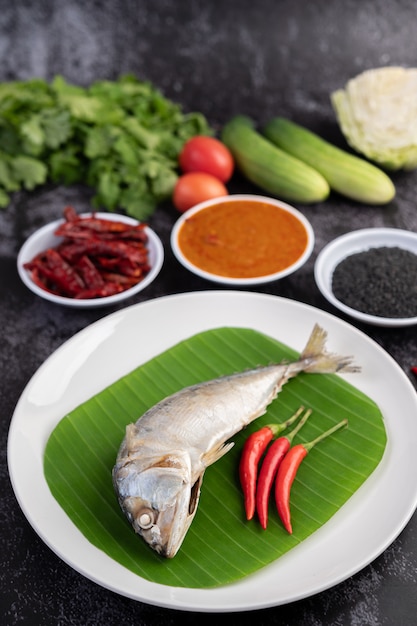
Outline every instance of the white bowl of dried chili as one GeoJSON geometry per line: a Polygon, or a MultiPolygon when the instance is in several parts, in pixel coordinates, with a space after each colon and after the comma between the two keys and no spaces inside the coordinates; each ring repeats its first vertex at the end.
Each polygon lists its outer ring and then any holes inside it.
{"type": "Polygon", "coordinates": [[[152,229],[127,216],[110,213],[88,213],[77,215],[71,207],[64,209],[64,219],[59,219],[42,227],[31,235],[20,249],[17,260],[18,273],[24,284],[35,294],[54,303],[77,308],[91,308],[115,305],[135,295],[147,287],[159,274],[164,258],[164,250],[160,239],[152,229]]]}
{"type": "Polygon", "coordinates": [[[260,195],[236,194],[202,202],[183,214],[174,226],[171,235],[171,247],[178,261],[186,268],[198,276],[219,283],[237,286],[255,285],[278,280],[293,273],[305,264],[312,252],[315,238],[312,226],[301,212],[284,202],[260,195]]]}
{"type": "Polygon", "coordinates": [[[317,286],[324,297],[335,307],[345,314],[362,322],[378,326],[391,327],[411,326],[417,324],[417,233],[395,228],[369,228],[350,232],[335,239],[323,248],[316,259],[314,272],[317,286]]]}

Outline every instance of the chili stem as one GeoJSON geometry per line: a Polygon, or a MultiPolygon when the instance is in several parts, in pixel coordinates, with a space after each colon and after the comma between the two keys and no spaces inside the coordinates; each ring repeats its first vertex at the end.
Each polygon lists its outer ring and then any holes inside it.
{"type": "Polygon", "coordinates": [[[304,406],[300,406],[300,408],[289,418],[285,421],[279,424],[273,424],[267,425],[272,431],[274,436],[276,436],[285,430],[296,421],[301,414],[304,410],[304,406]]]}
{"type": "Polygon", "coordinates": [[[310,416],[313,410],[309,409],[308,409],[297,425],[289,434],[284,436],[289,440],[290,444],[291,443],[296,434],[299,432],[306,422],[310,416]]]}
{"type": "Polygon", "coordinates": [[[308,452],[318,443],[332,434],[343,427],[347,426],[348,421],[346,418],[331,428],[320,435],[315,439],[307,443],[301,444],[308,452]]]}

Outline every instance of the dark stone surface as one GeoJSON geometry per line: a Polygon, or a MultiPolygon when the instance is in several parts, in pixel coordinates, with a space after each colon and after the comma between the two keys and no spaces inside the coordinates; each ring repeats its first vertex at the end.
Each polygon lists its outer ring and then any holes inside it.
{"type": "MultiPolygon", "coordinates": [[[[62,75],[68,80],[85,86],[99,78],[114,79],[126,71],[155,83],[167,95],[188,110],[200,110],[217,129],[236,113],[246,113],[261,123],[277,113],[289,116],[344,146],[329,100],[329,93],[366,68],[399,64],[412,67],[417,57],[417,8],[414,0],[346,0],[342,2],[287,0],[227,0],[217,2],[161,0],[123,1],[17,0],[12,3],[0,0],[0,81],[62,75]]],[[[71,203],[80,211],[88,209],[91,191],[84,187],[61,188],[46,186],[33,192],[16,194],[8,208],[0,212],[0,325],[2,329],[0,404],[1,501],[0,510],[0,621],[6,625],[162,625],[219,622],[239,625],[245,615],[194,615],[149,606],[120,597],[80,576],[50,551],[30,527],[18,505],[10,485],[7,468],[7,433],[14,408],[27,382],[46,358],[76,332],[113,310],[80,311],[56,307],[32,295],[20,282],[16,270],[16,255],[25,238],[40,225],[61,215],[64,204],[71,203]]],[[[260,611],[250,617],[259,625],[323,626],[360,625],[411,625],[417,613],[417,521],[415,515],[400,535],[379,558],[356,575],[332,589],[296,603],[260,611]]],[[[259,290],[305,302],[339,315],[320,296],[313,279],[313,263],[320,249],[335,236],[362,227],[391,226],[417,231],[416,187],[417,172],[394,174],[398,192],[395,200],[386,208],[362,206],[333,195],[325,204],[300,208],[311,221],[316,233],[316,247],[308,264],[294,276],[259,290]]],[[[169,204],[159,208],[150,222],[165,244],[166,258],[164,268],[154,285],[127,304],[131,304],[170,293],[214,288],[211,284],[190,275],[175,262],[169,249],[169,233],[177,214],[169,204]]],[[[416,328],[386,329],[357,325],[390,353],[414,383],[409,368],[417,363],[416,328]]],[[[257,191],[237,174],[230,185],[230,192],[257,191]]]]}

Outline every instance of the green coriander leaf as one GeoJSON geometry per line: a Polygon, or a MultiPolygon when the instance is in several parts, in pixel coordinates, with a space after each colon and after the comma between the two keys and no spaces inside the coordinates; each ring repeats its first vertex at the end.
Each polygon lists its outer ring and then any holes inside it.
{"type": "Polygon", "coordinates": [[[112,211],[117,207],[120,196],[120,179],[113,171],[105,171],[98,176],[97,193],[94,199],[94,205],[99,206],[101,205],[112,211]]]}
{"type": "Polygon", "coordinates": [[[27,121],[21,125],[20,132],[25,144],[26,151],[33,155],[40,154],[45,144],[45,133],[42,127],[41,120],[41,116],[38,114],[34,114],[29,117],[27,121]]]}
{"type": "Polygon", "coordinates": [[[13,128],[11,125],[4,123],[0,118],[0,145],[2,150],[7,153],[11,155],[15,155],[19,154],[22,150],[22,142],[18,127],[17,129],[13,128]]]}
{"type": "Polygon", "coordinates": [[[11,159],[11,167],[14,177],[20,182],[21,182],[25,189],[30,190],[34,189],[38,185],[44,184],[47,179],[48,171],[46,165],[42,162],[32,157],[21,155],[11,159]]]}
{"type": "Polygon", "coordinates": [[[107,126],[96,126],[87,130],[86,134],[84,150],[85,155],[91,160],[96,159],[99,157],[105,157],[110,154],[114,138],[112,133],[107,126]]]}
{"type": "Polygon", "coordinates": [[[85,183],[93,188],[97,188],[99,178],[103,172],[106,172],[116,170],[116,164],[113,156],[106,156],[102,157],[98,157],[89,161],[87,160],[85,172],[85,183]]]}
{"type": "Polygon", "coordinates": [[[41,115],[40,121],[44,134],[46,147],[55,150],[67,141],[72,136],[71,120],[69,112],[55,107],[54,108],[46,109],[41,115]]]}
{"type": "Polygon", "coordinates": [[[5,208],[9,205],[10,201],[10,197],[5,191],[5,190],[0,187],[0,208],[5,208]]]}
{"type": "Polygon", "coordinates": [[[160,141],[159,148],[160,152],[170,159],[175,164],[174,167],[175,167],[178,161],[178,157],[186,141],[169,131],[165,131],[162,133],[160,133],[160,141]]]}
{"type": "Polygon", "coordinates": [[[156,207],[156,202],[154,197],[151,193],[144,191],[140,183],[136,184],[138,185],[133,184],[123,189],[120,198],[120,207],[125,210],[128,215],[138,220],[143,222],[147,221],[154,211],[156,207]]]}
{"type": "Polygon", "coordinates": [[[136,144],[132,139],[127,133],[121,133],[117,140],[115,141],[114,146],[114,151],[117,153],[124,164],[132,166],[137,166],[139,161],[139,155],[136,144]]]}
{"type": "Polygon", "coordinates": [[[178,130],[178,136],[185,140],[189,139],[195,135],[213,135],[213,132],[208,124],[207,120],[202,114],[197,112],[192,112],[194,113],[189,113],[183,116],[181,122],[180,126],[178,130]]]}
{"type": "Polygon", "coordinates": [[[61,105],[68,107],[73,117],[82,121],[92,123],[96,123],[100,118],[102,107],[102,103],[98,99],[85,95],[63,94],[59,96],[59,101],[61,105]]]}
{"type": "Polygon", "coordinates": [[[52,93],[48,84],[43,79],[36,79],[27,81],[18,81],[6,83],[0,83],[0,114],[2,118],[17,125],[31,113],[38,112],[54,104],[52,93]]]}
{"type": "Polygon", "coordinates": [[[103,101],[107,102],[110,108],[123,110],[124,114],[131,108],[132,101],[136,96],[132,92],[125,88],[123,84],[119,81],[109,81],[103,80],[101,81],[97,81],[91,85],[88,91],[90,95],[98,98],[103,101]]]}
{"type": "Polygon", "coordinates": [[[49,169],[50,177],[53,182],[60,183],[67,185],[73,184],[79,182],[84,182],[85,171],[83,162],[78,158],[76,147],[68,146],[64,149],[52,153],[49,159],[49,169]]]}
{"type": "Polygon", "coordinates": [[[167,168],[160,167],[157,174],[152,180],[151,178],[150,185],[153,195],[159,200],[164,200],[169,198],[172,194],[174,190],[175,185],[178,179],[178,175],[173,171],[167,168]]]}
{"type": "Polygon", "coordinates": [[[6,191],[11,192],[19,190],[20,186],[14,175],[12,170],[10,166],[10,156],[0,153],[0,184],[6,191]]]}
{"type": "Polygon", "coordinates": [[[62,77],[56,77],[52,83],[52,88],[57,101],[61,107],[68,109],[73,117],[77,120],[93,124],[98,123],[102,123],[111,119],[116,122],[120,115],[120,111],[114,111],[107,101],[106,103],[100,98],[89,94],[87,89],[67,83],[62,77]]]}
{"type": "Polygon", "coordinates": [[[143,187],[144,191],[148,189],[148,183],[146,179],[140,172],[139,168],[138,163],[122,163],[119,161],[114,167],[120,177],[121,183],[124,185],[129,185],[135,183],[140,183],[143,187]]]}
{"type": "Polygon", "coordinates": [[[85,92],[85,88],[67,82],[62,75],[58,75],[54,77],[51,83],[51,88],[54,94],[61,94],[66,95],[64,94],[75,95],[83,95],[85,92]]]}
{"type": "Polygon", "coordinates": [[[156,149],[160,141],[160,137],[159,134],[150,131],[143,126],[139,121],[138,117],[128,116],[123,122],[123,126],[138,142],[142,146],[146,148],[152,149],[156,149]]]}

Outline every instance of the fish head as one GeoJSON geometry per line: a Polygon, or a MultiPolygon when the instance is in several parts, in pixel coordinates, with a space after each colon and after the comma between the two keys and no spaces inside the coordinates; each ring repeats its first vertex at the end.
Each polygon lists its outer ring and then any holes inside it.
{"type": "Polygon", "coordinates": [[[191,479],[190,460],[183,452],[169,454],[159,458],[149,458],[147,463],[143,457],[138,461],[131,459],[121,466],[116,466],[112,476],[121,507],[134,529],[152,549],[164,557],[171,558],[177,553],[196,513],[202,479],[202,474],[195,480],[191,479]]]}

